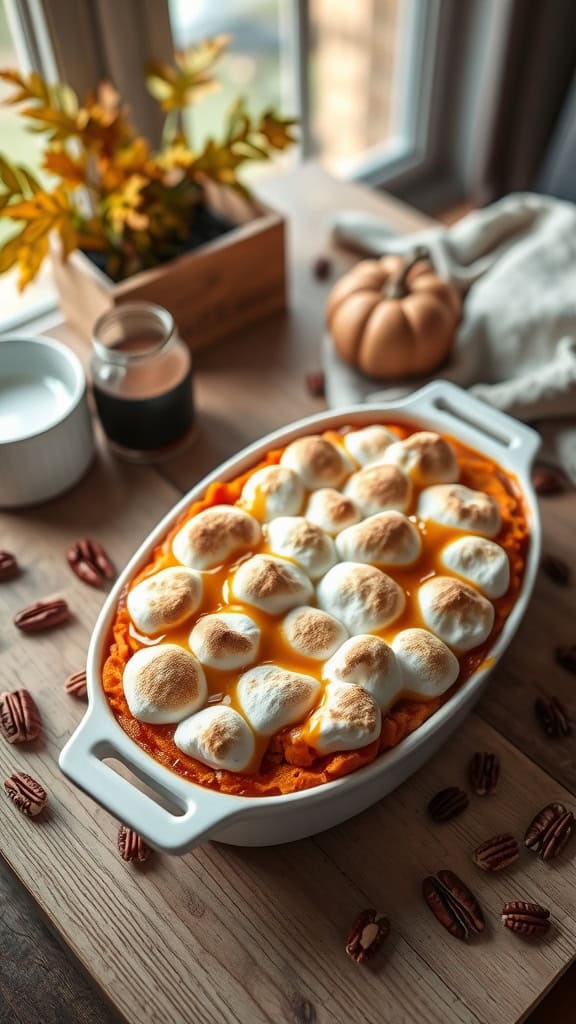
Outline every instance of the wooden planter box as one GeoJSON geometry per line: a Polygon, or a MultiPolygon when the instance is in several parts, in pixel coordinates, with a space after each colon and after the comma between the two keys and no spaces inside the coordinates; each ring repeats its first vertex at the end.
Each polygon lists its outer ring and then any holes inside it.
{"type": "Polygon", "coordinates": [[[282,217],[256,202],[247,203],[224,189],[214,189],[209,196],[210,207],[237,225],[235,229],[193,251],[156,268],[139,273],[116,285],[81,252],[74,252],[65,264],[53,250],[53,266],[61,310],[68,321],[86,340],[90,340],[93,324],[100,315],[123,302],[144,300],[156,303],[171,311],[181,335],[195,351],[286,308],[285,251],[285,225],[282,217]]]}

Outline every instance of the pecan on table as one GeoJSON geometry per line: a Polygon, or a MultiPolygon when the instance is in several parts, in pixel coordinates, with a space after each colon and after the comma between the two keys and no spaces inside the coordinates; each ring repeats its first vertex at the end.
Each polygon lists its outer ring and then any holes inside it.
{"type": "Polygon", "coordinates": [[[532,482],[534,489],[539,496],[552,496],[560,494],[566,491],[567,487],[567,480],[563,473],[559,470],[553,467],[540,464],[535,466],[532,472],[532,482]]]}
{"type": "Polygon", "coordinates": [[[23,772],[14,772],[9,778],[4,781],[4,787],[8,796],[22,813],[30,817],[34,817],[41,813],[46,805],[48,797],[46,792],[40,784],[28,774],[23,772]]]}
{"type": "Polygon", "coordinates": [[[119,852],[123,860],[130,862],[137,861],[135,862],[142,863],[148,860],[151,850],[140,835],[134,830],[122,823],[118,832],[117,843],[119,852]]]}
{"type": "Polygon", "coordinates": [[[382,945],[390,933],[390,923],[386,916],[372,908],[368,908],[359,914],[350,932],[346,945],[346,952],[351,959],[360,964],[373,957],[382,945]]]}
{"type": "Polygon", "coordinates": [[[79,578],[91,586],[100,587],[104,581],[113,579],[115,572],[114,568],[103,547],[96,542],[88,539],[83,539],[72,544],[66,553],[67,560],[71,568],[79,578]]]}
{"type": "Polygon", "coordinates": [[[576,675],[576,644],[560,646],[555,649],[555,659],[556,663],[569,672],[576,675]]]}
{"type": "Polygon", "coordinates": [[[500,774],[500,763],[497,755],[484,752],[478,752],[472,757],[469,768],[469,775],[470,783],[475,794],[479,796],[485,796],[493,794],[496,791],[500,774]]]}
{"type": "Polygon", "coordinates": [[[519,900],[506,902],[502,908],[501,920],[505,927],[526,936],[539,936],[545,933],[550,925],[550,911],[539,904],[519,900]]]}
{"type": "Polygon", "coordinates": [[[473,859],[477,866],[486,871],[496,872],[504,869],[516,861],[519,857],[519,846],[515,837],[506,833],[494,836],[477,847],[473,854],[473,859]]]}
{"type": "Polygon", "coordinates": [[[560,586],[566,587],[570,582],[571,576],[570,569],[566,562],[562,559],[546,552],[542,557],[541,562],[541,568],[545,575],[553,582],[560,586]]]}
{"type": "Polygon", "coordinates": [[[536,699],[534,705],[534,710],[538,721],[545,735],[552,739],[556,739],[570,735],[571,731],[571,725],[565,709],[559,700],[555,697],[541,696],[536,699]]]}
{"type": "Polygon", "coordinates": [[[65,600],[57,598],[55,599],[35,602],[18,612],[14,619],[14,623],[22,632],[36,632],[52,628],[68,621],[70,617],[70,610],[65,600]]]}
{"type": "Polygon", "coordinates": [[[20,570],[15,556],[6,551],[0,550],[0,582],[8,581],[16,576],[20,570]]]}
{"type": "Polygon", "coordinates": [[[561,803],[553,802],[541,809],[531,822],[526,832],[524,842],[526,847],[539,855],[541,859],[547,861],[553,859],[559,855],[573,833],[575,822],[574,815],[561,803]]]}
{"type": "Polygon", "coordinates": [[[86,670],[83,669],[69,675],[65,681],[64,686],[66,693],[79,699],[85,699],[87,695],[87,689],[86,670]]]}
{"type": "Polygon", "coordinates": [[[42,728],[40,715],[36,704],[31,694],[26,689],[16,691],[0,693],[0,732],[9,743],[17,743],[30,742],[39,736],[42,728]]]}
{"type": "Polygon", "coordinates": [[[462,790],[457,787],[448,787],[435,795],[428,804],[427,809],[430,816],[434,822],[438,823],[445,822],[455,817],[464,811],[467,807],[469,802],[467,794],[462,790]]]}
{"type": "Polygon", "coordinates": [[[440,870],[436,877],[430,876],[424,879],[422,886],[422,893],[425,901],[436,918],[454,937],[465,940],[485,929],[485,920],[480,906],[472,891],[450,870],[440,870]]]}

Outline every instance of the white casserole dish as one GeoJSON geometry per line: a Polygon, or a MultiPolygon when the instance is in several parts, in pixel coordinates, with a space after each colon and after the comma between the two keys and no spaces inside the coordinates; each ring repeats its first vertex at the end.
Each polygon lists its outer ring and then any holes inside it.
{"type": "Polygon", "coordinates": [[[106,602],[93,633],[87,659],[89,707],[86,715],[60,755],[62,772],[118,818],[135,829],[157,848],[179,854],[208,839],[246,846],[270,845],[295,840],[327,829],[355,815],[396,788],[432,756],[467,715],[485,688],[490,674],[510,642],[522,618],[532,591],[540,555],[540,526],[537,502],[530,481],[530,467],[540,442],[536,432],[446,382],[434,382],[402,401],[362,406],[321,413],[281,429],[245,449],[196,485],[156,527],[128,564],[106,602]],[[191,783],[162,766],[132,741],[115,721],[101,686],[101,668],[107,654],[109,632],[121,590],[151,557],[152,551],[190,503],[201,498],[210,482],[230,480],[256,464],[271,448],[283,446],[302,435],[350,424],[359,426],[385,420],[406,421],[452,435],[495,460],[518,477],[527,508],[531,538],[523,584],[518,600],[490,652],[489,664],[480,667],[445,705],[396,747],[351,775],[303,792],[281,796],[253,798],[218,793],[191,783]],[[152,792],[164,806],[105,763],[105,758],[116,758],[152,792]]]}

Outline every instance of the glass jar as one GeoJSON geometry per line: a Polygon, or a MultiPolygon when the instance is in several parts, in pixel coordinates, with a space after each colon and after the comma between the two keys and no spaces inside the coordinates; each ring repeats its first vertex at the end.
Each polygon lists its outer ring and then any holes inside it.
{"type": "Polygon", "coordinates": [[[191,358],[188,348],[178,336],[173,318],[165,308],[147,302],[121,304],[99,318],[93,327],[91,369],[94,396],[99,417],[110,445],[119,454],[133,461],[154,461],[176,454],[190,442],[193,436],[194,418],[191,358]]]}

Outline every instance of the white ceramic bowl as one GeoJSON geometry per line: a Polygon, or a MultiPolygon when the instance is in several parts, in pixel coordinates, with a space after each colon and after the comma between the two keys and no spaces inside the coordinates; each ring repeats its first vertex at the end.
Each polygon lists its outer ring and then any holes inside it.
{"type": "Polygon", "coordinates": [[[295,840],[324,830],[355,815],[393,790],[431,757],[464,718],[481,695],[490,674],[513,637],[526,608],[532,590],[539,559],[540,527],[537,502],[530,481],[530,467],[540,441],[535,431],[480,402],[450,383],[436,382],[400,402],[347,408],[310,417],[276,432],[249,447],[205,478],[166,516],[134,555],[108,598],[94,630],[87,660],[89,710],[60,755],[60,767],[75,783],[158,848],[178,854],[209,838],[236,845],[268,845],[295,840]],[[529,518],[531,540],[523,584],[520,595],[490,653],[490,664],[482,666],[443,707],[396,747],[350,775],[312,789],[284,796],[247,798],[218,793],[186,781],[151,758],[126,735],[114,719],[101,686],[101,668],[107,653],[110,628],[122,588],[150,558],[153,549],[192,501],[200,499],[210,482],[230,479],[252,467],[271,448],[283,446],[299,436],[347,424],[360,426],[392,418],[451,434],[498,461],[503,468],[516,474],[523,491],[529,518]],[[103,762],[107,757],[119,760],[163,801],[174,809],[169,811],[103,762]]]}
{"type": "Polygon", "coordinates": [[[50,499],[71,487],[85,472],[93,458],[94,445],[91,421],[87,401],[86,378],[79,359],[62,343],[43,337],[0,337],[0,508],[29,506],[50,499]]]}

